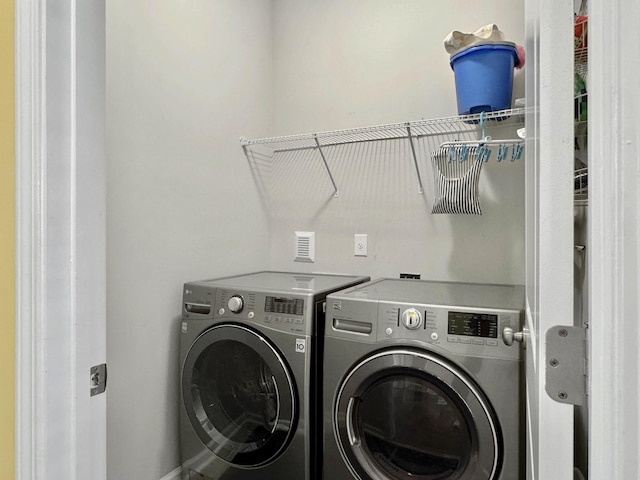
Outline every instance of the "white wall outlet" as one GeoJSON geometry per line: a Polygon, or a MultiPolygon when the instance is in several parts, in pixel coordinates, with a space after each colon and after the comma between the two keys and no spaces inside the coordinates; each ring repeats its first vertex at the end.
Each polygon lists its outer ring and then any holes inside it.
{"type": "Polygon", "coordinates": [[[354,234],[354,256],[367,256],[367,234],[354,234]]]}
{"type": "Polygon", "coordinates": [[[308,232],[296,231],[295,234],[296,238],[295,249],[295,257],[294,261],[303,262],[308,262],[313,263],[315,260],[315,232],[308,232]]]}

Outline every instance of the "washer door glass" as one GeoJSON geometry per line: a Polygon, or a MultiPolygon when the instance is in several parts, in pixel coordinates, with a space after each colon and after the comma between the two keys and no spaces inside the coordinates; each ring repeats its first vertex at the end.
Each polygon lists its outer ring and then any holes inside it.
{"type": "Polygon", "coordinates": [[[295,429],[297,406],[292,376],[281,355],[264,337],[250,329],[236,325],[222,325],[211,328],[197,338],[186,357],[183,369],[182,384],[183,399],[187,414],[195,431],[205,445],[219,457],[238,466],[250,468],[266,464],[275,459],[286,447],[295,429]]]}
{"type": "Polygon", "coordinates": [[[337,396],[334,423],[340,449],[351,470],[361,479],[484,480],[493,479],[499,467],[500,435],[488,402],[477,388],[463,372],[436,356],[425,352],[402,350],[393,350],[374,355],[357,365],[346,378],[337,396]]]}

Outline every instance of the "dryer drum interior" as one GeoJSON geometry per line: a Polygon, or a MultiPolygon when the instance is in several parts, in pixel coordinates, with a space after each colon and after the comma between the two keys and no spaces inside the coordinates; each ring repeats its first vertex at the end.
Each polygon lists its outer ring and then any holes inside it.
{"type": "Polygon", "coordinates": [[[227,324],[213,327],[198,337],[189,351],[183,366],[182,393],[185,407],[191,424],[201,441],[216,455],[229,463],[246,468],[258,467],[273,461],[285,448],[295,430],[297,410],[297,401],[292,377],[282,355],[263,336],[244,326],[227,324]]]}
{"type": "Polygon", "coordinates": [[[464,372],[437,356],[427,352],[404,349],[396,349],[377,353],[357,364],[345,378],[336,398],[334,414],[334,428],[341,453],[352,472],[364,480],[410,479],[431,480],[486,480],[494,478],[499,468],[502,447],[500,431],[490,405],[483,394],[464,372]]]}

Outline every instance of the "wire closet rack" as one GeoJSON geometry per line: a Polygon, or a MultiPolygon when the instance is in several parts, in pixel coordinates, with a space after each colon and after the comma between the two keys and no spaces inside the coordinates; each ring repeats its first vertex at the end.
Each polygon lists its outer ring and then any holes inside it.
{"type": "Polygon", "coordinates": [[[522,143],[522,139],[493,140],[484,134],[485,128],[501,137],[505,134],[500,132],[506,129],[512,135],[516,128],[524,124],[525,108],[515,108],[469,115],[429,119],[341,130],[254,139],[241,138],[240,143],[249,162],[255,161],[255,155],[268,156],[274,159],[279,153],[301,151],[312,149],[317,150],[319,159],[323,163],[334,190],[334,196],[338,196],[338,189],[325,152],[330,147],[367,142],[394,140],[408,140],[418,182],[418,192],[423,194],[423,184],[419,166],[415,143],[417,141],[427,141],[430,150],[434,151],[444,143],[469,142],[487,143],[492,145],[522,143]]]}
{"type": "Polygon", "coordinates": [[[575,78],[574,115],[575,126],[574,135],[574,151],[575,157],[574,180],[574,199],[577,204],[588,203],[588,92],[589,74],[588,63],[588,19],[586,6],[587,0],[583,0],[580,9],[580,15],[575,17],[574,32],[574,74],[575,78]]]}

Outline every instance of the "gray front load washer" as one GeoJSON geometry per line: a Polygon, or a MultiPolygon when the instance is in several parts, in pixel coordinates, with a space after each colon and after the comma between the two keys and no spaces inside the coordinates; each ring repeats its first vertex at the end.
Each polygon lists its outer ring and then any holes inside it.
{"type": "Polygon", "coordinates": [[[473,284],[391,279],[379,279],[328,296],[325,329],[324,372],[324,467],[326,480],[516,480],[524,477],[523,460],[523,406],[521,346],[507,346],[502,339],[504,328],[520,329],[523,321],[524,288],[520,286],[473,284]]]}
{"type": "Polygon", "coordinates": [[[318,410],[320,386],[317,382],[321,365],[316,327],[322,326],[324,302],[327,294],[369,280],[365,277],[264,271],[232,277],[185,283],[183,293],[180,358],[181,382],[180,432],[183,479],[254,480],[315,479],[319,469],[317,432],[322,420],[318,410]]]}

